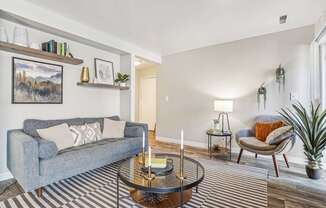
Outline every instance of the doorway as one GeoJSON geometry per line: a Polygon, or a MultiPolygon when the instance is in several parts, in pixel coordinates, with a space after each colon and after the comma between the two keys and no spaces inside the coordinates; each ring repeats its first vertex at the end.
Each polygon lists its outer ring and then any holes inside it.
{"type": "Polygon", "coordinates": [[[135,72],[136,82],[136,92],[135,121],[148,124],[149,131],[155,135],[156,125],[156,109],[157,75],[157,64],[151,63],[147,61],[140,58],[136,58],[135,64],[136,74],[135,72]]]}

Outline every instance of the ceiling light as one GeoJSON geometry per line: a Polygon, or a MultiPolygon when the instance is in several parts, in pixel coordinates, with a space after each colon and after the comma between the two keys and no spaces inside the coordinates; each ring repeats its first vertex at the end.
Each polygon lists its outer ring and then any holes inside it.
{"type": "Polygon", "coordinates": [[[279,21],[280,24],[285,24],[287,20],[287,15],[282,15],[284,16],[280,16],[279,21]]]}

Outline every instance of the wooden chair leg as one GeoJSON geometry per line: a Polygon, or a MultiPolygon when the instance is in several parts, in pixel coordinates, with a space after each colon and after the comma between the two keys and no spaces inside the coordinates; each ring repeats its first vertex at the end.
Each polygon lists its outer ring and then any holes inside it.
{"type": "Polygon", "coordinates": [[[274,154],[272,156],[274,165],[275,173],[276,173],[276,177],[279,177],[279,171],[276,158],[274,154]]]}
{"type": "Polygon", "coordinates": [[[286,156],[287,155],[283,154],[284,159],[287,167],[288,169],[290,167],[286,156]]]}
{"type": "Polygon", "coordinates": [[[43,188],[41,187],[37,189],[36,190],[37,196],[41,198],[43,195],[43,188]]]}
{"type": "Polygon", "coordinates": [[[242,154],[243,150],[244,149],[240,149],[239,155],[238,156],[237,163],[239,164],[242,154]]]}
{"type": "Polygon", "coordinates": [[[259,157],[258,156],[257,152],[256,154],[255,152],[255,158],[259,157]]]}

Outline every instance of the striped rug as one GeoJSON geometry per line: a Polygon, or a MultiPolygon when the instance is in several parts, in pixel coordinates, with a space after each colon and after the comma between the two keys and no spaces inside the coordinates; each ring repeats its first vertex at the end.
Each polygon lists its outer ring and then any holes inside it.
{"type": "MultiPolygon", "coordinates": [[[[184,207],[213,208],[263,208],[267,207],[267,172],[266,170],[233,164],[225,164],[227,163],[199,159],[205,168],[205,177],[199,187],[199,193],[194,192],[191,201],[184,207]]],[[[0,202],[0,208],[6,208],[37,207],[48,208],[56,207],[69,208],[99,207],[104,208],[116,207],[116,174],[119,163],[115,163],[63,180],[45,187],[42,198],[38,198],[34,192],[25,193],[13,198],[0,202]]],[[[127,208],[133,207],[138,208],[143,206],[136,205],[129,196],[129,188],[120,181],[120,207],[127,208]]]]}

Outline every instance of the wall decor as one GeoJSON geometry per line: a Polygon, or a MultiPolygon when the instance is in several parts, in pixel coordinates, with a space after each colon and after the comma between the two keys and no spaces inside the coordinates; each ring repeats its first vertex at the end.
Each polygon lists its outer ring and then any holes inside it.
{"type": "Polygon", "coordinates": [[[13,74],[12,75],[12,104],[62,104],[63,100],[63,65],[58,65],[52,64],[31,60],[14,57],[12,59],[13,74]]]}
{"type": "Polygon", "coordinates": [[[263,83],[260,87],[257,92],[257,98],[258,110],[260,110],[261,100],[262,98],[264,102],[263,105],[265,110],[266,108],[267,92],[265,85],[264,87],[265,83],[263,83]]]}
{"type": "Polygon", "coordinates": [[[0,41],[4,42],[8,42],[8,34],[6,28],[1,26],[0,29],[0,41]]]}
{"type": "Polygon", "coordinates": [[[13,36],[13,42],[14,44],[26,47],[29,47],[29,37],[28,33],[27,28],[16,26],[15,25],[13,36]]]}
{"type": "Polygon", "coordinates": [[[96,58],[94,59],[95,65],[95,72],[96,82],[99,83],[109,84],[113,85],[114,83],[114,73],[113,62],[96,58]]]}
{"type": "Polygon", "coordinates": [[[279,93],[281,89],[282,86],[284,91],[285,87],[285,70],[280,64],[278,68],[277,67],[275,74],[276,72],[276,82],[278,83],[279,89],[279,93]]]}

